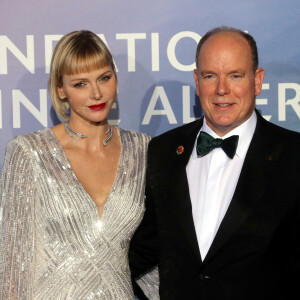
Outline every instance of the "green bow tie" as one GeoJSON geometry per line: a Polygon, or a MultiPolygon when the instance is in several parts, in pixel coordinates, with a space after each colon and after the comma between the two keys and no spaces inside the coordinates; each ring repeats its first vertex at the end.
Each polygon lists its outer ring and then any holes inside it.
{"type": "Polygon", "coordinates": [[[219,147],[222,148],[229,158],[233,158],[236,152],[236,149],[238,144],[239,136],[237,135],[232,136],[223,140],[218,138],[214,138],[205,132],[201,131],[197,141],[197,153],[199,156],[203,156],[207,154],[214,149],[219,147]]]}

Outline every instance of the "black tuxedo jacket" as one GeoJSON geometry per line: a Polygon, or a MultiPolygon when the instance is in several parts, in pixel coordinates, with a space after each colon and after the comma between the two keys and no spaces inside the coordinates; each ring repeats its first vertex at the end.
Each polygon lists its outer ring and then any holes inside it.
{"type": "Polygon", "coordinates": [[[137,276],[158,263],[160,278],[160,295],[162,300],[210,299],[215,300],[237,299],[241,300],[252,299],[295,299],[292,295],[300,285],[300,134],[279,127],[264,120],[257,111],[258,119],[256,129],[244,162],[238,183],[232,200],[210,249],[204,260],[201,259],[192,216],[192,209],[186,173],[186,167],[193,148],[196,137],[202,125],[202,119],[175,129],[152,139],[149,146],[146,191],[146,214],[132,241],[129,257],[133,276],[137,276]],[[183,154],[176,154],[178,146],[184,146],[183,154]]]}

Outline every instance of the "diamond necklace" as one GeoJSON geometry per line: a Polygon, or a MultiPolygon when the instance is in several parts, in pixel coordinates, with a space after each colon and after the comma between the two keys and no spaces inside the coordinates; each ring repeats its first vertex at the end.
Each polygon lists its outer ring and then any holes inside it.
{"type": "Polygon", "coordinates": [[[104,133],[106,134],[110,133],[107,139],[103,140],[103,145],[106,146],[108,142],[112,137],[113,135],[113,131],[112,127],[108,124],[108,128],[106,132],[104,133]]]}
{"type": "MultiPolygon", "coordinates": [[[[78,141],[78,137],[82,139],[88,138],[87,137],[87,135],[79,133],[69,127],[68,121],[66,121],[64,125],[64,128],[66,132],[70,137],[76,141],[78,141]]],[[[109,134],[108,138],[104,139],[103,141],[103,145],[106,146],[109,141],[112,137],[113,135],[113,131],[112,127],[108,124],[108,128],[105,134],[109,134]]]]}
{"type": "Polygon", "coordinates": [[[79,138],[83,139],[87,138],[87,135],[79,133],[70,128],[69,123],[68,125],[68,121],[66,121],[64,125],[64,128],[66,132],[70,137],[76,141],[78,141],[78,138],[75,136],[81,137],[79,138]]]}

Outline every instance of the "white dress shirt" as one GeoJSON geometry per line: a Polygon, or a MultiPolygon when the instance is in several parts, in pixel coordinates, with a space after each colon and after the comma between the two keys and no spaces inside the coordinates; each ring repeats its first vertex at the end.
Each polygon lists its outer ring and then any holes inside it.
{"type": "MultiPolygon", "coordinates": [[[[207,254],[232,199],[245,158],[247,152],[255,130],[257,119],[256,114],[254,111],[252,116],[245,122],[222,137],[224,139],[234,135],[239,135],[239,140],[235,156],[231,159],[226,155],[222,148],[217,148],[213,150],[208,154],[202,157],[197,156],[196,148],[199,132],[195,142],[194,148],[186,168],[190,195],[192,206],[193,219],[202,260],[203,260],[207,254]]],[[[222,138],[213,131],[209,128],[204,117],[203,125],[200,131],[203,131],[216,138],[222,138]]]]}

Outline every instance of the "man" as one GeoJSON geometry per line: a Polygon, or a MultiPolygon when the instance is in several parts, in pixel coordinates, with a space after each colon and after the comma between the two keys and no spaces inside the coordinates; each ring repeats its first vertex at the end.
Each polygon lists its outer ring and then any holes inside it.
{"type": "Polygon", "coordinates": [[[217,299],[291,299],[300,281],[300,200],[299,186],[300,158],[300,134],[279,127],[264,120],[255,108],[255,97],[260,94],[265,70],[258,68],[258,58],[256,44],[253,38],[248,34],[236,29],[221,27],[208,32],[199,42],[196,57],[197,68],[194,72],[196,88],[204,114],[204,118],[170,131],[153,139],[149,145],[146,193],[146,213],[141,225],[132,241],[130,256],[133,277],[158,263],[160,280],[160,296],[162,300],[217,299]]]}

